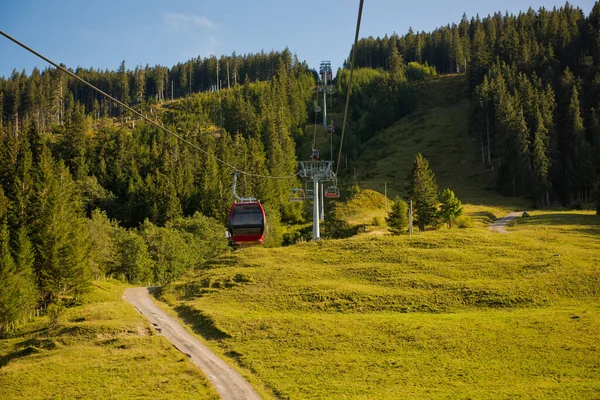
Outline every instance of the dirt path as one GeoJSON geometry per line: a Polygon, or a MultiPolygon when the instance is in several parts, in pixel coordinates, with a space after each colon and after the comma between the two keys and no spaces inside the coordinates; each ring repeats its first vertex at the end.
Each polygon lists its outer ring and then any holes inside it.
{"type": "Polygon", "coordinates": [[[215,387],[222,399],[230,400],[257,400],[261,399],[248,382],[234,369],[216,355],[206,346],[190,334],[173,318],[169,316],[152,301],[148,288],[142,288],[125,289],[123,297],[137,308],[139,312],[146,317],[156,330],[166,338],[178,349],[189,357],[203,372],[209,379],[215,387]]]}
{"type": "Polygon", "coordinates": [[[512,212],[506,216],[494,222],[489,228],[490,230],[498,233],[505,234],[510,233],[505,230],[506,225],[512,220],[516,218],[522,214],[522,212],[517,211],[519,212],[512,212]]]}

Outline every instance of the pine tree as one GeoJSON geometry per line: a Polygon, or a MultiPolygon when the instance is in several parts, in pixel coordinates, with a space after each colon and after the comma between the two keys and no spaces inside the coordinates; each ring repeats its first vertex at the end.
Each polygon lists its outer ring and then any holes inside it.
{"type": "Polygon", "coordinates": [[[404,65],[402,57],[399,52],[397,48],[395,40],[390,40],[390,48],[388,57],[389,71],[393,82],[401,82],[406,80],[405,76],[404,65]]]}
{"type": "Polygon", "coordinates": [[[439,215],[443,221],[447,223],[449,228],[452,228],[453,221],[461,215],[463,210],[462,204],[460,200],[456,197],[453,191],[448,188],[445,188],[442,194],[441,200],[442,204],[440,206],[439,215]]]}
{"type": "Polygon", "coordinates": [[[105,212],[95,208],[92,213],[88,224],[90,243],[90,253],[89,255],[91,276],[95,279],[105,276],[114,266],[115,261],[117,257],[115,238],[118,227],[116,222],[111,220],[107,217],[105,212]]]}
{"type": "Polygon", "coordinates": [[[533,166],[535,178],[537,195],[536,198],[541,200],[540,205],[549,205],[549,192],[551,184],[549,178],[550,160],[548,152],[549,144],[548,130],[545,125],[540,111],[538,109],[537,122],[537,128],[535,134],[533,146],[533,166]]]}
{"type": "Polygon", "coordinates": [[[419,153],[418,153],[413,164],[413,167],[409,175],[407,186],[408,199],[413,200],[413,211],[415,216],[415,220],[418,225],[420,230],[424,231],[426,225],[436,224],[438,201],[438,188],[433,171],[429,167],[429,162],[419,153]]]}
{"type": "Polygon", "coordinates": [[[571,193],[572,197],[581,201],[587,201],[590,190],[593,184],[593,173],[594,169],[591,162],[592,155],[590,146],[585,137],[585,131],[584,122],[580,110],[579,93],[576,86],[574,85],[568,110],[567,121],[567,127],[570,138],[569,143],[570,151],[568,155],[569,159],[567,160],[568,164],[572,165],[573,179],[571,189],[571,193]]]}
{"type": "Polygon", "coordinates": [[[29,238],[25,227],[20,227],[16,234],[14,250],[14,255],[16,278],[17,295],[19,307],[19,314],[21,318],[29,316],[34,309],[37,301],[38,293],[35,280],[34,265],[35,257],[32,243],[29,238]]]}
{"type": "Polygon", "coordinates": [[[34,241],[37,252],[35,267],[40,290],[45,302],[57,300],[62,296],[76,296],[87,289],[89,276],[88,259],[88,234],[83,216],[83,209],[76,186],[71,177],[68,170],[62,162],[55,164],[48,150],[44,149],[40,160],[36,185],[36,218],[34,241]]]}
{"type": "Polygon", "coordinates": [[[64,135],[62,143],[63,151],[63,158],[76,180],[82,180],[87,174],[86,156],[87,146],[87,139],[85,133],[85,115],[83,105],[74,105],[74,106],[66,121],[64,129],[64,135]]]}
{"type": "Polygon", "coordinates": [[[2,188],[0,185],[0,335],[9,328],[9,326],[15,323],[19,317],[19,312],[18,283],[15,264],[9,247],[10,237],[7,221],[7,212],[10,205],[9,201],[5,196],[2,188]]]}
{"type": "Polygon", "coordinates": [[[390,211],[385,219],[388,225],[389,229],[392,234],[397,235],[405,233],[408,225],[408,207],[406,203],[401,199],[397,197],[392,203],[390,211]]]}

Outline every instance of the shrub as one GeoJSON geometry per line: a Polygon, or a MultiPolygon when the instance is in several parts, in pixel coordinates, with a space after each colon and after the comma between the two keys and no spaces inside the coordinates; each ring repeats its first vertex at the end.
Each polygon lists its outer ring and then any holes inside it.
{"type": "Polygon", "coordinates": [[[384,220],[383,218],[379,217],[374,217],[372,223],[372,225],[380,227],[385,225],[384,220]]]}
{"type": "Polygon", "coordinates": [[[471,218],[466,216],[461,216],[455,220],[456,224],[457,227],[461,229],[468,228],[472,228],[473,226],[473,222],[471,218]]]}

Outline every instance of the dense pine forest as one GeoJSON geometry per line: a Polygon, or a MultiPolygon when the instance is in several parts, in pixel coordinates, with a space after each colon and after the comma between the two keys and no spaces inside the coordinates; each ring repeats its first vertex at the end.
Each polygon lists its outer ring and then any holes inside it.
{"type": "MultiPolygon", "coordinates": [[[[481,161],[497,171],[499,190],[506,194],[532,197],[540,207],[555,204],[574,205],[592,201],[600,169],[600,5],[597,1],[589,16],[568,3],[562,8],[531,10],[514,15],[497,13],[484,18],[464,16],[459,23],[445,26],[428,33],[409,30],[408,34],[362,39],[357,45],[356,61],[359,68],[375,69],[396,76],[399,66],[409,68],[416,63],[426,65],[440,73],[467,73],[469,80],[468,90],[471,100],[471,132],[481,142],[481,161]]],[[[397,111],[390,119],[387,115],[394,110],[378,104],[369,97],[372,112],[359,118],[377,120],[376,128],[386,128],[402,111],[397,111]]],[[[372,73],[371,84],[363,85],[363,92],[375,91],[381,80],[372,73]]],[[[357,140],[369,138],[360,134],[359,125],[357,140]]]]}
{"type": "MultiPolygon", "coordinates": [[[[234,167],[249,173],[240,177],[238,193],[262,199],[269,216],[269,245],[282,243],[280,224],[303,221],[302,208],[287,201],[288,189],[297,183],[291,177],[296,171],[296,145],[312,115],[317,74],[288,51],[193,59],[170,68],[159,66],[128,69],[124,61],[115,72],[78,68],[74,73],[169,128],[216,158],[209,157],[143,121],[56,69],[16,72],[0,81],[0,283],[0,333],[30,316],[36,307],[58,302],[76,302],[92,280],[111,275],[132,283],[163,284],[227,249],[224,234],[227,211],[232,201],[231,189],[234,167]],[[265,180],[265,175],[289,178],[265,180]]],[[[592,201],[600,170],[600,3],[596,3],[589,16],[568,4],[558,9],[468,18],[434,31],[362,39],[356,48],[357,61],[345,148],[351,159],[358,157],[361,147],[376,133],[415,110],[420,95],[419,82],[439,74],[467,73],[469,85],[465,89],[471,100],[470,132],[481,143],[481,161],[497,172],[499,190],[507,195],[532,197],[540,207],[557,204],[574,206],[592,201]]],[[[335,83],[338,95],[346,92],[349,75],[348,65],[338,71],[335,83]]]]}

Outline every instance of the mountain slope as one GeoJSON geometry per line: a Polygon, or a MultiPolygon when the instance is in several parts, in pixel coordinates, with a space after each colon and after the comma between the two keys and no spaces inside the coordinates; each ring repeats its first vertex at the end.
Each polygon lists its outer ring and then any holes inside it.
{"type": "Polygon", "coordinates": [[[461,200],[475,204],[500,203],[506,202],[490,191],[493,187],[493,171],[482,165],[480,145],[468,131],[469,101],[466,94],[466,75],[461,75],[442,76],[421,84],[419,96],[419,106],[416,111],[376,135],[363,146],[363,151],[356,164],[357,178],[362,186],[383,192],[384,182],[388,182],[388,195],[392,197],[397,194],[403,194],[405,181],[411,169],[416,154],[420,152],[428,159],[436,177],[440,190],[449,186],[461,200]]]}

